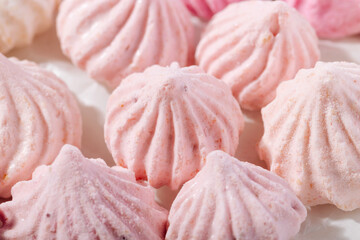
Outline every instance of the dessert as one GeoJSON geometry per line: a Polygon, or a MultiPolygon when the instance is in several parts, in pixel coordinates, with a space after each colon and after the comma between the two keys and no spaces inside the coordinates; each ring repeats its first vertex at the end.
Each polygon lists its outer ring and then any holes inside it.
{"type": "Polygon", "coordinates": [[[360,33],[360,0],[348,0],[344,1],[332,0],[282,0],[287,2],[290,5],[296,8],[299,12],[305,16],[315,29],[319,37],[324,38],[339,38],[360,33]]]}
{"type": "Polygon", "coordinates": [[[122,84],[113,92],[108,101],[105,125],[105,141],[115,161],[118,165],[126,167],[135,172],[136,178],[148,180],[151,186],[158,188],[165,185],[173,189],[177,189],[185,182],[193,177],[201,168],[205,162],[205,158],[208,153],[214,150],[220,149],[234,155],[238,143],[239,135],[243,128],[243,118],[240,108],[227,85],[221,81],[203,72],[199,67],[195,66],[184,68],[180,68],[178,64],[174,63],[170,67],[152,66],[143,73],[133,74],[123,80],[122,84]]]}
{"type": "Polygon", "coordinates": [[[180,0],[147,0],[137,1],[131,0],[115,1],[111,0],[95,1],[89,1],[67,0],[61,4],[57,21],[57,28],[63,52],[71,59],[74,64],[83,69],[92,77],[97,80],[106,83],[110,88],[114,88],[121,82],[123,78],[134,72],[142,72],[148,67],[155,64],[166,66],[176,60],[182,66],[191,65],[194,61],[195,39],[195,29],[191,21],[191,15],[180,0]]]}
{"type": "Polygon", "coordinates": [[[244,0],[182,0],[191,12],[197,16],[205,20],[209,20],[216,13],[220,11],[226,7],[229,4],[236,2],[242,1],[244,0]]]}
{"type": "Polygon", "coordinates": [[[307,214],[306,209],[284,180],[272,173],[262,168],[246,162],[242,162],[221,151],[214,151],[208,155],[206,163],[202,170],[191,180],[184,184],[171,207],[169,217],[169,226],[166,236],[166,240],[181,239],[195,239],[199,240],[214,239],[284,239],[290,239],[296,235],[300,228],[301,223],[305,220],[307,214]]]}
{"type": "Polygon", "coordinates": [[[0,0],[0,52],[4,53],[16,47],[22,47],[30,44],[36,35],[45,31],[51,26],[55,12],[57,0],[0,0]]]}
{"type": "Polygon", "coordinates": [[[196,59],[200,67],[210,74],[224,81],[231,87],[233,94],[243,108],[249,110],[258,110],[267,105],[275,96],[275,90],[280,82],[292,79],[300,68],[312,68],[319,57],[318,39],[311,25],[298,13],[284,2],[260,1],[247,1],[232,4],[212,18],[206,29],[196,51],[196,59]]]}
{"type": "Polygon", "coordinates": [[[18,181],[30,179],[32,173],[37,166],[44,164],[50,164],[55,158],[62,146],[67,143],[80,146],[82,129],[81,118],[80,112],[75,99],[70,91],[65,84],[54,75],[42,69],[33,63],[25,61],[20,61],[16,59],[8,59],[0,54],[0,111],[4,114],[0,114],[0,197],[10,197],[10,189],[18,181]]]}
{"type": "Polygon", "coordinates": [[[275,100],[262,110],[265,132],[259,147],[259,154],[261,159],[265,160],[271,171],[284,178],[291,186],[295,192],[305,205],[311,206],[330,203],[343,210],[350,211],[360,207],[360,198],[357,192],[360,187],[360,124],[359,120],[360,114],[360,66],[354,63],[340,62],[326,63],[319,61],[313,69],[299,71],[294,80],[284,82],[279,86],[275,100]]]}
{"type": "Polygon", "coordinates": [[[144,184],[137,183],[133,173],[120,167],[109,168],[102,159],[86,159],[77,148],[65,144],[53,164],[49,166],[41,166],[36,169],[31,180],[17,183],[12,189],[13,199],[0,205],[0,210],[2,225],[0,232],[1,239],[87,239],[91,240],[100,239],[159,239],[163,239],[165,234],[167,218],[167,211],[156,204],[153,190],[144,184]]]}

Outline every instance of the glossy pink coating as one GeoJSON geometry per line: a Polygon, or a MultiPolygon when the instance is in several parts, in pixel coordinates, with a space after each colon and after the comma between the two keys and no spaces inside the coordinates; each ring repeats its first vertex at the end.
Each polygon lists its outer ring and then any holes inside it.
{"type": "Polygon", "coordinates": [[[0,113],[0,156],[0,197],[5,198],[10,197],[10,189],[18,181],[30,179],[32,173],[37,166],[44,164],[51,164],[64,144],[71,144],[79,146],[81,142],[82,126],[80,111],[75,98],[65,84],[53,74],[28,61],[20,61],[16,59],[8,59],[0,54],[0,113]]]}
{"type": "Polygon", "coordinates": [[[262,168],[246,162],[242,162],[221,151],[214,151],[208,155],[206,163],[202,170],[191,180],[184,184],[171,207],[169,217],[169,226],[166,236],[166,240],[181,240],[194,239],[198,240],[217,239],[234,239],[238,240],[269,239],[288,240],[295,236],[299,230],[301,223],[305,220],[307,213],[306,209],[285,181],[276,175],[262,168]]]}
{"type": "Polygon", "coordinates": [[[279,86],[275,100],[262,110],[265,132],[259,146],[259,154],[261,159],[265,160],[270,170],[282,177],[287,181],[304,204],[310,206],[322,204],[333,204],[344,211],[350,211],[360,207],[360,196],[357,191],[360,187],[360,163],[359,159],[360,153],[360,66],[354,63],[340,62],[326,63],[319,61],[313,69],[299,71],[294,80],[284,82],[279,86]]]}
{"type": "Polygon", "coordinates": [[[130,239],[159,240],[163,239],[166,231],[167,211],[155,203],[153,189],[143,184],[137,183],[133,173],[120,167],[109,168],[102,159],[86,159],[77,148],[65,144],[53,164],[49,166],[40,166],[35,170],[32,180],[20,182],[12,188],[13,199],[0,205],[1,224],[0,233],[0,239],[29,239],[46,240],[81,239],[94,240],[98,239],[117,240],[130,239]]]}
{"type": "Polygon", "coordinates": [[[290,5],[294,7],[312,24],[320,38],[340,38],[360,33],[360,0],[347,0],[343,1],[335,0],[282,0],[287,2],[290,5]]]}
{"type": "Polygon", "coordinates": [[[195,28],[191,20],[191,14],[180,0],[67,0],[61,4],[57,21],[57,30],[63,52],[71,59],[74,64],[83,69],[93,78],[108,85],[112,89],[116,88],[122,80],[131,73],[144,71],[146,68],[155,64],[166,66],[177,60],[181,66],[191,65],[194,61],[195,41],[195,28]]]}
{"type": "Polygon", "coordinates": [[[231,154],[235,154],[240,134],[244,126],[242,113],[238,104],[231,94],[229,87],[221,81],[203,72],[199,67],[195,66],[185,68],[181,68],[175,63],[168,67],[152,66],[143,73],[133,74],[126,78],[123,82],[112,94],[108,102],[105,127],[105,141],[114,159],[117,164],[126,167],[135,172],[137,179],[147,179],[151,186],[158,188],[165,185],[173,189],[177,189],[185,182],[195,176],[205,162],[205,158],[208,153],[214,150],[220,149],[231,154]]]}
{"type": "Polygon", "coordinates": [[[208,73],[224,81],[231,87],[233,94],[243,108],[249,110],[259,110],[275,98],[275,90],[280,82],[292,79],[299,69],[313,67],[319,58],[318,39],[312,27],[297,11],[281,1],[245,1],[232,4],[215,16],[210,22],[206,29],[196,50],[196,58],[198,65],[208,73]]]}

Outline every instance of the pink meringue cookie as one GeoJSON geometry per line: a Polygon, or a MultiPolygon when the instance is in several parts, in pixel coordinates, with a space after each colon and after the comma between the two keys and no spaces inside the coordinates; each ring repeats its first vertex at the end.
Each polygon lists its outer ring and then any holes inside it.
{"type": "Polygon", "coordinates": [[[261,159],[265,160],[271,170],[288,181],[295,192],[305,205],[311,206],[330,203],[343,210],[350,211],[360,207],[360,196],[357,192],[360,188],[360,120],[360,66],[353,63],[340,62],[328,63],[318,62],[314,69],[300,70],[294,80],[283,83],[279,86],[275,100],[262,110],[265,132],[259,147],[259,154],[261,159]]]}
{"type": "Polygon", "coordinates": [[[166,236],[167,240],[194,239],[198,240],[217,239],[236,239],[241,240],[264,239],[273,239],[286,240],[296,235],[300,228],[301,223],[305,220],[307,213],[305,208],[284,180],[272,173],[262,168],[246,162],[242,162],[221,151],[214,151],[207,156],[206,163],[202,170],[191,180],[185,183],[171,207],[169,217],[169,226],[166,236]]]}
{"type": "Polygon", "coordinates": [[[221,149],[233,155],[236,150],[240,133],[243,128],[243,117],[240,109],[229,88],[221,81],[205,73],[197,66],[181,68],[175,63],[168,67],[152,66],[143,73],[133,74],[126,78],[123,82],[112,94],[108,102],[105,127],[105,140],[110,151],[117,164],[126,167],[135,172],[137,179],[145,179],[149,181],[150,185],[157,188],[166,185],[173,189],[177,189],[185,182],[195,176],[204,164],[206,155],[213,150],[221,149]]]}
{"type": "Polygon", "coordinates": [[[319,37],[324,38],[339,38],[360,33],[360,0],[347,0],[343,1],[333,0],[283,0],[295,8],[308,19],[315,29],[319,37]]]}
{"type": "Polygon", "coordinates": [[[191,20],[191,15],[181,1],[177,0],[99,0],[95,1],[85,0],[66,0],[61,5],[57,22],[57,30],[63,52],[71,59],[73,63],[86,71],[92,78],[105,83],[112,88],[118,86],[122,79],[134,72],[142,72],[148,67],[155,64],[166,66],[177,60],[181,66],[191,65],[194,61],[195,41],[195,28],[191,20]]]}
{"type": "Polygon", "coordinates": [[[18,181],[30,179],[32,173],[37,166],[44,164],[49,164],[53,161],[63,145],[67,143],[80,146],[81,141],[82,125],[80,112],[76,100],[65,84],[54,75],[42,69],[33,63],[14,59],[9,60],[0,54],[0,112],[4,113],[0,115],[0,197],[6,198],[10,196],[10,189],[18,181]]]}
{"type": "Polygon", "coordinates": [[[310,24],[298,13],[284,2],[256,1],[247,1],[232,4],[214,17],[207,27],[204,33],[196,51],[196,58],[199,65],[208,73],[226,82],[232,89],[233,94],[238,100],[242,108],[249,110],[258,110],[268,104],[275,96],[275,91],[279,83],[293,78],[299,69],[313,67],[319,56],[318,39],[310,24]]]}
{"type": "Polygon", "coordinates": [[[203,19],[208,20],[216,13],[220,11],[226,7],[229,4],[236,2],[245,1],[243,0],[182,0],[191,12],[196,15],[203,19]]]}
{"type": "Polygon", "coordinates": [[[12,189],[13,199],[0,205],[0,213],[2,217],[3,225],[0,229],[0,239],[59,239],[85,239],[89,240],[102,239],[144,239],[159,240],[164,238],[167,220],[167,211],[156,204],[154,197],[154,190],[147,186],[137,183],[133,173],[120,167],[109,168],[102,159],[86,159],[77,148],[65,144],[53,164],[49,166],[40,166],[35,170],[32,180],[17,183],[12,189]]]}

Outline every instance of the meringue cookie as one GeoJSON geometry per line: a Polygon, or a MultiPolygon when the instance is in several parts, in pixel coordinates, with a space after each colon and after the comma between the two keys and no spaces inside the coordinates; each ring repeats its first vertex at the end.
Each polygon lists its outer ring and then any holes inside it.
{"type": "Polygon", "coordinates": [[[279,86],[275,100],[262,110],[265,132],[259,147],[259,154],[261,159],[265,160],[271,170],[288,181],[288,182],[305,205],[311,206],[330,203],[336,205],[339,209],[350,211],[360,207],[360,197],[358,193],[360,186],[360,121],[360,66],[353,63],[340,62],[328,63],[318,62],[314,69],[300,70],[294,80],[283,83],[279,86]]]}
{"type": "Polygon", "coordinates": [[[319,37],[324,38],[339,38],[348,36],[360,33],[360,0],[348,0],[339,2],[338,0],[283,0],[295,8],[308,19],[315,29],[319,37]]]}
{"type": "Polygon", "coordinates": [[[191,15],[180,0],[144,0],[140,1],[128,0],[111,0],[93,1],[85,0],[81,1],[75,0],[67,0],[61,5],[57,22],[57,28],[63,52],[71,59],[73,63],[86,71],[90,76],[99,81],[105,83],[111,88],[117,87],[123,78],[134,72],[143,72],[147,67],[157,64],[166,66],[175,61],[179,62],[181,66],[191,65],[194,61],[195,41],[195,28],[191,20],[191,15]]]}
{"type": "Polygon", "coordinates": [[[197,16],[198,16],[203,19],[208,20],[216,13],[220,11],[226,7],[227,5],[236,2],[244,1],[242,0],[182,0],[191,12],[197,16]]]}
{"type": "Polygon", "coordinates": [[[214,17],[207,27],[204,33],[196,51],[196,58],[199,65],[208,73],[226,82],[232,89],[233,94],[238,100],[242,108],[249,110],[258,110],[268,104],[275,96],[275,91],[279,83],[293,78],[299,69],[313,67],[319,56],[318,39],[310,24],[298,13],[284,2],[256,1],[246,1],[239,3],[233,3],[214,17]]]}
{"type": "Polygon", "coordinates": [[[213,150],[221,149],[233,155],[235,153],[239,138],[239,135],[243,128],[243,117],[239,106],[225,83],[205,73],[197,66],[185,68],[180,68],[178,64],[173,64],[169,67],[152,66],[143,73],[134,74],[125,79],[121,85],[113,92],[108,101],[105,128],[105,140],[110,151],[117,164],[126,167],[135,172],[137,179],[147,179],[152,186],[157,188],[166,185],[173,189],[177,189],[185,182],[195,176],[204,164],[206,155],[213,150]]]}
{"type": "Polygon", "coordinates": [[[30,44],[36,35],[45,31],[51,26],[55,12],[57,1],[55,0],[0,0],[0,52],[4,53],[16,47],[22,47],[30,44]]]}
{"type": "Polygon", "coordinates": [[[169,226],[166,236],[166,240],[183,239],[194,239],[198,240],[217,239],[236,239],[241,240],[264,239],[273,239],[286,240],[296,235],[300,228],[301,223],[305,220],[307,213],[305,208],[284,180],[272,173],[262,168],[246,162],[242,162],[221,151],[214,151],[207,156],[206,163],[202,170],[191,180],[185,183],[171,207],[169,217],[169,226]]]}
{"type": "Polygon", "coordinates": [[[10,189],[18,181],[30,179],[32,173],[37,166],[44,164],[50,164],[55,158],[62,146],[67,143],[80,146],[82,129],[81,118],[80,112],[75,99],[65,84],[54,75],[42,69],[33,63],[14,59],[9,60],[0,54],[0,112],[4,113],[0,115],[0,197],[10,197],[10,189]]]}
{"type": "Polygon", "coordinates": [[[65,145],[51,166],[41,166],[36,169],[32,180],[17,183],[12,189],[13,199],[0,205],[0,212],[3,217],[3,225],[0,229],[0,239],[86,239],[90,240],[94,239],[145,239],[163,239],[166,231],[167,211],[156,204],[153,190],[147,186],[137,183],[133,173],[120,167],[108,168],[102,159],[85,159],[79,150],[72,146],[65,145]]]}

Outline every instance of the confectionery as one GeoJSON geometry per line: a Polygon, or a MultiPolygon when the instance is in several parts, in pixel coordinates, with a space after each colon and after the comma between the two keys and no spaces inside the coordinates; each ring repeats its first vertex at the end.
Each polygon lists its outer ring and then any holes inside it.
{"type": "Polygon", "coordinates": [[[305,205],[311,206],[331,203],[343,210],[350,211],[360,207],[360,197],[358,193],[360,186],[360,124],[359,120],[360,112],[360,66],[354,63],[340,62],[334,62],[330,63],[318,62],[313,69],[299,71],[294,80],[284,82],[279,86],[275,100],[262,110],[265,132],[259,146],[259,157],[264,160],[272,171],[285,179],[305,205]]]}
{"type": "Polygon", "coordinates": [[[287,2],[290,5],[296,8],[301,14],[305,16],[315,29],[319,37],[324,38],[340,38],[360,33],[360,0],[348,0],[344,1],[332,0],[282,0],[287,2]]]}
{"type": "Polygon", "coordinates": [[[169,226],[166,236],[166,240],[195,239],[199,240],[216,239],[235,239],[242,240],[265,239],[290,239],[296,235],[300,228],[301,223],[305,220],[307,213],[306,209],[284,180],[272,173],[262,168],[246,162],[242,162],[221,151],[214,151],[207,156],[206,163],[202,170],[191,180],[184,184],[171,207],[169,217],[169,226]]]}
{"type": "Polygon", "coordinates": [[[106,84],[111,88],[116,88],[123,78],[134,72],[142,72],[148,67],[155,64],[166,66],[175,61],[184,66],[193,64],[195,47],[195,28],[191,20],[191,14],[180,0],[144,0],[140,1],[128,0],[119,1],[107,0],[98,1],[82,0],[67,0],[61,4],[57,24],[57,30],[63,52],[71,59],[74,64],[83,69],[93,78],[106,84]]]}
{"type": "Polygon", "coordinates": [[[30,44],[35,36],[45,31],[51,26],[55,12],[57,0],[0,0],[0,52],[4,53],[16,47],[22,47],[30,44]]]}
{"type": "Polygon", "coordinates": [[[239,105],[233,97],[229,88],[225,83],[203,72],[203,70],[196,66],[181,68],[175,63],[168,67],[152,66],[143,73],[136,73],[123,80],[122,84],[112,93],[108,102],[105,126],[105,140],[114,159],[118,165],[126,167],[135,172],[137,179],[145,179],[149,181],[150,185],[157,188],[166,185],[173,189],[177,189],[185,182],[195,176],[205,162],[206,155],[213,150],[222,150],[233,155],[238,144],[239,135],[243,128],[243,117],[239,105]]]}
{"type": "Polygon", "coordinates": [[[133,173],[120,167],[109,168],[102,159],[86,159],[76,147],[65,145],[52,165],[39,167],[35,170],[32,180],[17,183],[12,190],[13,199],[0,205],[0,212],[2,224],[0,235],[0,239],[87,239],[91,240],[102,239],[112,240],[127,239],[162,240],[165,236],[167,217],[167,211],[155,203],[153,189],[136,181],[133,173]]]}
{"type": "Polygon", "coordinates": [[[222,10],[229,4],[236,2],[244,1],[242,0],[182,0],[191,12],[195,15],[205,20],[210,20],[213,15],[222,10]]]}
{"type": "Polygon", "coordinates": [[[42,69],[35,64],[27,61],[20,61],[16,59],[8,59],[0,54],[0,112],[5,114],[0,114],[0,197],[5,198],[10,197],[10,189],[18,181],[30,179],[32,173],[37,166],[44,164],[49,164],[53,161],[63,145],[67,143],[80,146],[82,129],[81,115],[76,100],[70,91],[64,83],[54,75],[42,69]]]}
{"type": "Polygon", "coordinates": [[[300,68],[312,68],[319,58],[318,40],[315,32],[311,26],[297,11],[281,1],[246,1],[231,4],[212,19],[206,28],[196,51],[196,60],[200,67],[210,74],[224,81],[231,87],[233,94],[243,108],[249,110],[259,110],[274,99],[277,86],[280,82],[292,79],[300,68]]]}

